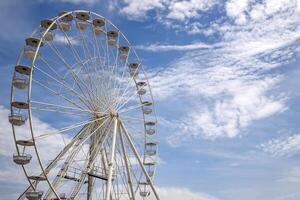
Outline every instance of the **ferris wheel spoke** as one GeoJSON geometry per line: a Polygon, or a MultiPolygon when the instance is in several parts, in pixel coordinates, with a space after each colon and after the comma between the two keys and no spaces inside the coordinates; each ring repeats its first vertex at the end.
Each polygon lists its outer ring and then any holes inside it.
{"type": "MultiPolygon", "coordinates": [[[[57,165],[58,161],[62,159],[62,158],[71,148],[79,138],[81,138],[84,132],[87,128],[87,126],[86,126],[82,128],[65,147],[61,150],[53,160],[49,163],[45,169],[46,174],[47,174],[57,165]]],[[[30,185],[18,199],[22,199],[26,192],[31,191],[32,191],[32,187],[30,185]]],[[[33,181],[33,184],[36,185],[40,181],[33,181]]],[[[44,174],[42,173],[39,175],[41,176],[44,174]]]]}
{"type": "MultiPolygon", "coordinates": [[[[84,182],[85,178],[87,174],[88,173],[85,173],[90,171],[90,166],[94,165],[96,159],[92,159],[90,163],[88,161],[87,164],[89,165],[86,165],[85,170],[82,174],[80,178],[80,180],[76,185],[71,195],[71,199],[75,199],[77,197],[78,193],[84,182]]],[[[98,154],[102,147],[105,142],[108,135],[108,133],[106,133],[104,137],[97,146],[97,147],[93,149],[92,154],[92,158],[95,157],[95,154],[98,154]]],[[[110,124],[107,129],[105,130],[110,130],[110,124]]]]}
{"type": "Polygon", "coordinates": [[[65,132],[79,127],[93,123],[106,118],[107,117],[103,117],[101,118],[96,119],[92,120],[89,120],[81,122],[74,124],[61,128],[56,131],[48,133],[43,133],[35,137],[35,139],[39,139],[49,136],[57,134],[61,134],[65,132]]]}
{"type": "MultiPolygon", "coordinates": [[[[86,60],[91,60],[92,58],[92,57],[89,51],[88,47],[86,43],[85,37],[83,36],[83,32],[84,31],[80,30],[78,31],[81,39],[80,40],[82,44],[83,45],[79,45],[81,46],[84,53],[84,56],[86,60]]],[[[85,70],[88,77],[89,83],[90,91],[92,91],[94,90],[92,89],[96,87],[94,83],[94,81],[92,81],[92,79],[90,75],[91,72],[89,70],[88,71],[86,67],[80,58],[78,58],[79,61],[85,70]]],[[[97,95],[93,95],[95,99],[97,96],[97,95]]],[[[97,91],[96,89],[95,91],[97,91]]]]}
{"type": "Polygon", "coordinates": [[[85,103],[87,102],[90,102],[91,104],[91,100],[86,98],[87,97],[80,96],[82,95],[78,93],[78,92],[71,88],[69,86],[53,77],[53,76],[50,75],[46,72],[39,68],[35,66],[34,67],[34,68],[41,72],[49,78],[60,84],[66,88],[68,90],[78,96],[78,97],[82,102],[83,103],[89,108],[91,109],[93,108],[90,108],[89,104],[85,103]]]}
{"type": "MultiPolygon", "coordinates": [[[[72,69],[72,67],[68,64],[59,51],[54,44],[53,44],[49,42],[48,41],[48,45],[57,56],[63,63],[64,65],[70,73],[71,74],[74,81],[84,97],[88,99],[90,98],[91,98],[90,92],[91,92],[89,87],[76,75],[72,69]],[[85,86],[87,93],[89,97],[89,98],[86,95],[82,87],[83,86],[85,86]],[[79,83],[79,79],[80,81],[82,83],[79,83]]],[[[80,64],[84,65],[80,59],[78,60],[77,60],[80,64]]],[[[68,37],[66,36],[68,43],[70,43],[70,41],[68,37]]]]}
{"type": "MultiPolygon", "coordinates": [[[[124,63],[122,73],[121,80],[124,80],[124,76],[126,71],[127,66],[126,66],[128,63],[128,57],[127,57],[124,63]]],[[[119,98],[120,94],[120,93],[122,85],[123,84],[119,84],[119,87],[117,89],[117,95],[119,98]]],[[[131,48],[129,48],[128,54],[129,56],[131,52],[131,48]]]]}
{"type": "Polygon", "coordinates": [[[119,109],[123,108],[126,104],[130,102],[135,96],[137,96],[136,90],[135,92],[134,90],[133,94],[129,95],[129,97],[123,102],[122,103],[122,99],[125,99],[125,95],[127,94],[125,94],[120,97],[120,101],[117,101],[116,104],[116,108],[119,109]]]}
{"type": "MultiPolygon", "coordinates": [[[[93,44],[95,45],[95,51],[96,51],[95,55],[96,53],[95,57],[97,57],[97,54],[99,59],[102,57],[100,51],[100,46],[96,35],[94,31],[92,31],[94,42],[93,44]]],[[[101,68],[102,73],[104,73],[103,63],[101,64],[101,62],[99,66],[98,64],[99,68],[101,65],[101,68]]],[[[105,50],[102,44],[101,47],[104,53],[105,50]]],[[[100,71],[100,69],[98,70],[96,70],[99,75],[100,76],[102,75],[99,73],[100,71]]]]}
{"type": "MultiPolygon", "coordinates": [[[[113,85],[114,90],[113,94],[116,94],[116,85],[119,77],[118,76],[118,71],[119,61],[118,63],[119,59],[119,53],[118,48],[117,48],[115,56],[115,61],[114,61],[112,73],[114,78],[113,85]]],[[[118,45],[116,46],[119,47],[119,39],[120,37],[118,33],[117,42],[118,45]]]]}
{"type": "MultiPolygon", "coordinates": [[[[68,168],[68,167],[79,151],[81,147],[82,144],[89,138],[93,135],[104,125],[107,120],[108,119],[104,119],[104,121],[94,129],[93,129],[91,133],[88,133],[84,134],[84,137],[80,138],[75,145],[75,148],[74,148],[69,156],[64,163],[63,166],[56,177],[52,183],[53,188],[55,189],[59,183],[66,173],[68,168]]],[[[53,191],[50,188],[47,192],[46,196],[45,196],[47,200],[49,198],[53,191]]]]}
{"type": "Polygon", "coordinates": [[[124,134],[134,154],[146,178],[149,183],[152,190],[157,200],[159,200],[159,197],[153,184],[152,180],[149,175],[144,165],[143,164],[141,157],[138,152],[134,144],[133,143],[131,138],[123,124],[122,121],[119,120],[122,131],[124,134]]]}
{"type": "Polygon", "coordinates": [[[86,109],[81,106],[82,105],[77,105],[79,104],[71,100],[61,93],[57,92],[39,81],[34,79],[33,77],[32,80],[32,81],[36,83],[43,88],[48,90],[55,95],[56,95],[62,98],[73,105],[83,110],[84,110],[86,109]]]}
{"type": "Polygon", "coordinates": [[[82,113],[99,114],[105,114],[97,111],[94,112],[94,111],[82,109],[74,107],[66,106],[55,104],[45,102],[37,101],[33,101],[32,99],[31,104],[32,104],[32,108],[39,109],[39,108],[42,109],[48,108],[49,109],[53,108],[62,109],[77,111],[82,113]],[[42,106],[44,107],[38,107],[38,105],[42,106]]]}
{"type": "Polygon", "coordinates": [[[127,153],[125,149],[125,147],[122,134],[121,133],[120,126],[118,127],[119,129],[119,134],[121,146],[121,150],[123,155],[123,161],[124,159],[127,174],[127,178],[130,190],[130,193],[128,193],[129,195],[129,199],[135,200],[134,190],[133,188],[131,176],[130,168],[128,160],[127,153]]]}
{"type": "Polygon", "coordinates": [[[30,145],[34,146],[34,151],[29,148],[19,133],[20,129],[15,128],[16,122],[12,123],[14,137],[17,153],[32,156],[34,162],[28,162],[24,171],[30,185],[18,200],[25,200],[29,193],[36,194],[43,192],[41,199],[64,199],[58,195],[62,192],[67,194],[65,199],[110,200],[132,200],[153,198],[159,200],[152,181],[155,170],[157,145],[152,140],[156,121],[151,90],[147,77],[133,46],[118,28],[102,16],[93,12],[78,10],[69,12],[61,12],[58,17],[42,20],[41,25],[26,41],[25,47],[20,54],[14,74],[11,99],[11,115],[17,113],[26,118],[25,110],[18,113],[19,107],[28,107],[29,115],[28,119],[30,127],[30,145]],[[37,116],[53,127],[47,131],[37,132],[39,120],[32,116],[37,116]],[[42,146],[51,147],[51,160],[42,157],[44,152],[39,152],[42,146]],[[23,89],[30,95],[19,103],[18,98],[21,94],[19,89],[23,89]],[[37,174],[45,177],[45,181],[33,180],[37,174]],[[57,142],[47,146],[52,136],[57,142]],[[39,172],[35,174],[34,165],[40,166],[39,172]],[[21,82],[28,74],[28,79],[21,82]],[[22,65],[31,62],[29,66],[22,65]]]}
{"type": "Polygon", "coordinates": [[[141,104],[137,104],[139,105],[134,105],[126,108],[124,109],[120,109],[120,108],[117,110],[119,114],[123,113],[137,109],[141,108],[145,105],[141,104]]]}
{"type": "Polygon", "coordinates": [[[118,96],[124,96],[122,95],[126,94],[127,90],[130,88],[130,84],[132,84],[132,81],[136,80],[134,78],[135,75],[138,71],[141,65],[139,64],[138,66],[134,71],[132,78],[131,78],[124,84],[126,85],[125,89],[121,95],[118,96]]]}
{"type": "Polygon", "coordinates": [[[46,59],[47,58],[43,58],[45,57],[41,55],[40,58],[43,63],[58,77],[59,77],[60,80],[64,80],[63,76],[62,76],[57,72],[58,71],[54,69],[51,65],[46,59]]]}

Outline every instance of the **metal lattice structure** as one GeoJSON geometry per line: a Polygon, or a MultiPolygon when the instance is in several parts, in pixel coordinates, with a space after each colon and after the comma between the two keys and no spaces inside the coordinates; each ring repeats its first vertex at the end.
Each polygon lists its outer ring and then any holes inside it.
{"type": "Polygon", "coordinates": [[[17,198],[30,200],[47,199],[55,200],[60,199],[97,199],[113,200],[159,199],[153,183],[157,160],[156,119],[152,94],[146,74],[140,61],[134,49],[120,30],[108,20],[102,16],[93,12],[79,10],[70,12],[62,12],[55,18],[42,20],[40,25],[26,40],[17,61],[12,81],[11,94],[11,114],[8,121],[12,124],[13,134],[16,148],[16,152],[13,157],[13,161],[23,169],[29,184],[28,188],[17,198]]]}

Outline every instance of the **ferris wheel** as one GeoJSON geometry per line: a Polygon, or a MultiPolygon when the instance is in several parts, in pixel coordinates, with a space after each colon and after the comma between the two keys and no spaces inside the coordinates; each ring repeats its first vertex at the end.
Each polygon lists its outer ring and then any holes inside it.
{"type": "Polygon", "coordinates": [[[54,18],[42,20],[40,26],[27,38],[17,60],[12,80],[11,95],[11,113],[8,119],[12,126],[16,150],[12,160],[22,168],[28,182],[28,186],[18,199],[37,200],[41,199],[58,200],[72,199],[105,200],[114,200],[159,199],[158,195],[153,183],[157,161],[157,145],[156,126],[157,122],[151,90],[145,71],[133,47],[121,31],[107,19],[97,13],[80,10],[69,12],[62,12],[54,18]]]}

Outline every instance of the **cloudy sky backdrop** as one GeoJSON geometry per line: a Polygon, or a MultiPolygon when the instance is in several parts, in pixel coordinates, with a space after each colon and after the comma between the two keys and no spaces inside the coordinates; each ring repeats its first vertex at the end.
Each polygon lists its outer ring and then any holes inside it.
{"type": "Polygon", "coordinates": [[[96,12],[111,20],[128,38],[135,47],[144,64],[149,76],[158,110],[160,143],[160,162],[156,179],[156,184],[163,200],[300,200],[299,188],[300,184],[300,127],[299,123],[300,113],[300,72],[299,63],[300,41],[300,0],[294,0],[113,0],[109,1],[103,0],[1,0],[0,5],[0,120],[0,200],[10,200],[17,196],[25,187],[26,182],[20,168],[13,164],[12,157],[14,150],[10,125],[7,120],[9,103],[10,84],[15,61],[19,51],[24,46],[24,40],[39,24],[42,19],[55,16],[59,11],[66,10],[84,9],[96,12]]]}

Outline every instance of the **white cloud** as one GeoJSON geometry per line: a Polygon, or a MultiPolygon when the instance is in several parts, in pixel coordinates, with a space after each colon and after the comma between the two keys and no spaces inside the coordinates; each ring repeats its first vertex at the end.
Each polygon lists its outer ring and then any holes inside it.
{"type": "Polygon", "coordinates": [[[227,15],[234,17],[238,16],[239,15],[246,10],[247,10],[247,8],[249,4],[249,0],[244,0],[236,1],[230,0],[226,2],[226,7],[227,15]]]}
{"type": "Polygon", "coordinates": [[[132,0],[124,0],[125,7],[121,8],[120,13],[124,14],[128,16],[128,18],[133,19],[141,20],[146,17],[149,11],[155,9],[159,9],[164,8],[164,3],[163,5],[164,0],[150,0],[152,1],[146,0],[138,0],[140,1],[132,0]]]}
{"type": "Polygon", "coordinates": [[[43,1],[58,2],[65,3],[69,3],[79,5],[77,4],[82,4],[93,5],[97,3],[101,2],[101,0],[40,0],[43,1]]]}
{"type": "Polygon", "coordinates": [[[195,42],[195,43],[184,45],[178,45],[170,44],[172,45],[164,44],[157,44],[145,45],[141,45],[135,46],[136,49],[140,49],[148,51],[158,52],[161,51],[161,52],[166,51],[187,51],[201,49],[205,49],[212,48],[213,46],[200,42],[195,42]]]}
{"type": "Polygon", "coordinates": [[[181,199],[188,200],[217,200],[217,198],[210,196],[210,195],[198,192],[194,192],[187,188],[175,187],[159,187],[158,190],[159,195],[161,200],[183,200],[181,199]]]}
{"type": "Polygon", "coordinates": [[[217,2],[216,0],[187,0],[183,1],[169,1],[168,9],[169,11],[167,15],[166,14],[166,18],[173,19],[181,21],[192,18],[196,18],[200,16],[199,12],[203,12],[208,10],[214,6],[217,2]]]}
{"type": "Polygon", "coordinates": [[[273,73],[273,69],[293,61],[299,51],[300,25],[299,20],[300,14],[296,9],[296,1],[289,1],[285,4],[281,1],[269,1],[258,3],[251,1],[245,1],[243,5],[239,5],[240,10],[247,15],[248,22],[244,25],[237,25],[226,22],[216,23],[211,26],[211,33],[218,33],[221,37],[221,41],[213,44],[208,48],[197,48],[193,44],[181,46],[173,45],[154,45],[143,49],[153,51],[164,51],[173,49],[190,50],[195,50],[187,53],[181,58],[174,61],[165,69],[160,71],[152,78],[151,83],[156,98],[162,101],[169,100],[184,99],[190,109],[180,110],[180,106],[177,113],[180,118],[174,119],[179,135],[172,136],[169,141],[176,144],[183,138],[182,134],[193,136],[201,136],[211,139],[222,137],[236,137],[241,135],[241,131],[246,129],[254,122],[287,110],[286,102],[289,97],[285,94],[275,91],[278,84],[285,80],[284,74],[273,73]],[[247,14],[252,13],[254,20],[247,14]],[[251,12],[255,9],[255,13],[251,12]]]}
{"type": "MultiPolygon", "coordinates": [[[[283,111],[287,109],[285,105],[285,98],[278,96],[269,96],[268,94],[273,87],[283,79],[283,77],[269,74],[265,74],[266,71],[280,65],[280,61],[275,63],[267,62],[257,57],[257,50],[248,52],[236,51],[225,46],[221,48],[203,49],[189,53],[169,66],[166,70],[159,72],[156,76],[151,79],[154,94],[157,99],[162,101],[176,99],[186,99],[192,106],[188,112],[181,113],[179,121],[174,123],[179,129],[180,135],[172,136],[182,138],[182,134],[198,136],[201,135],[207,138],[213,139],[219,137],[237,137],[240,133],[241,129],[246,128],[256,120],[262,119],[283,111]]],[[[280,56],[284,56],[284,51],[280,51],[280,56]]]]}
{"type": "Polygon", "coordinates": [[[211,9],[217,2],[217,0],[186,0],[182,1],[168,0],[151,0],[153,1],[146,0],[142,0],[138,1],[134,0],[123,0],[124,6],[120,9],[120,13],[125,14],[129,19],[142,20],[146,18],[152,10],[154,12],[158,20],[165,23],[168,23],[168,20],[176,20],[183,21],[187,19],[193,18],[197,18],[202,14],[200,13],[211,9]]]}
{"type": "MultiPolygon", "coordinates": [[[[1,126],[0,135],[0,147],[1,145],[0,154],[0,159],[7,165],[0,165],[0,181],[6,182],[8,181],[12,183],[26,183],[24,174],[21,167],[14,164],[13,159],[13,155],[16,151],[13,139],[11,125],[8,121],[8,118],[10,111],[2,106],[0,106],[0,128],[1,126]]],[[[54,135],[56,136],[49,136],[47,139],[49,140],[37,141],[39,153],[43,163],[47,163],[51,159],[63,148],[64,144],[60,136],[54,135]]],[[[43,133],[51,131],[52,132],[56,130],[47,124],[43,122],[36,118],[34,118],[35,129],[36,133],[43,133]]],[[[17,139],[30,139],[30,130],[27,126],[17,127],[16,130],[17,139]]],[[[33,157],[29,170],[32,175],[36,175],[41,173],[40,168],[36,162],[34,151],[29,150],[27,153],[30,153],[33,157]]]]}
{"type": "Polygon", "coordinates": [[[300,149],[300,134],[295,134],[287,137],[283,137],[269,140],[269,141],[265,143],[260,145],[259,148],[263,150],[265,152],[275,157],[284,157],[291,156],[297,153],[299,153],[300,149]]]}

